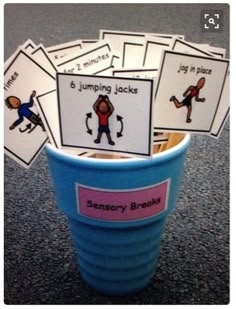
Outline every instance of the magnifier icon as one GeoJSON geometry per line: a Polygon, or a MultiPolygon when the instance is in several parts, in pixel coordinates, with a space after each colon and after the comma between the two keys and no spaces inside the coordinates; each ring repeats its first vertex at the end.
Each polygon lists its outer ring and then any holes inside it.
{"type": "Polygon", "coordinates": [[[215,22],[214,18],[209,18],[208,22],[210,23],[208,24],[214,24],[215,26],[215,22]]]}

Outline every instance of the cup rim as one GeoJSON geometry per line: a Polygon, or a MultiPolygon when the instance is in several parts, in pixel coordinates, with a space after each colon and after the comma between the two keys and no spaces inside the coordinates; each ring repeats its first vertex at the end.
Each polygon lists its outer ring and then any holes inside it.
{"type": "Polygon", "coordinates": [[[146,158],[140,157],[131,157],[119,159],[115,158],[110,158],[112,159],[107,158],[103,159],[91,157],[82,156],[78,156],[74,154],[64,151],[66,150],[56,148],[56,147],[51,144],[47,143],[45,147],[47,151],[52,152],[56,155],[62,157],[66,160],[80,161],[85,163],[89,163],[96,162],[98,165],[99,163],[106,164],[114,164],[135,163],[139,163],[147,161],[151,159],[160,159],[172,156],[175,153],[179,151],[183,148],[186,148],[187,146],[190,142],[191,137],[189,133],[186,133],[184,137],[181,141],[180,143],[169,149],[159,153],[156,153],[151,156],[146,158]]]}

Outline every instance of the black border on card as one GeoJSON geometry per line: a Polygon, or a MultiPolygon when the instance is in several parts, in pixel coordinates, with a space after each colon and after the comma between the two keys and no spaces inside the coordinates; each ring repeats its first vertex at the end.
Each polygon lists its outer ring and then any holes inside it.
{"type": "MultiPolygon", "coordinates": [[[[57,89],[56,89],[49,91],[40,95],[36,97],[38,102],[39,107],[44,117],[44,119],[47,125],[50,132],[50,133],[55,145],[54,146],[59,149],[59,145],[57,144],[54,136],[52,132],[51,128],[47,119],[43,110],[41,106],[41,104],[38,98],[42,97],[49,94],[53,92],[56,92],[57,94],[57,89]]],[[[78,156],[82,156],[86,154],[87,154],[87,152],[83,152],[83,153],[78,154],[78,156]]],[[[56,117],[58,116],[57,114],[56,117]]]]}
{"type": "Polygon", "coordinates": [[[174,51],[175,51],[174,49],[176,45],[176,43],[182,43],[180,44],[185,45],[199,52],[200,52],[205,55],[210,57],[214,57],[213,56],[211,53],[207,52],[204,51],[190,44],[185,42],[185,41],[178,39],[176,39],[173,44],[172,49],[174,51]]]}
{"type": "MultiPolygon", "coordinates": [[[[34,51],[30,54],[33,55],[38,51],[41,50],[48,60],[55,71],[56,73],[57,71],[57,69],[54,64],[50,58],[47,53],[42,46],[37,47],[39,48],[34,49],[34,51]]],[[[55,76],[54,76],[49,73],[53,78],[54,80],[55,78],[55,76]]]]}
{"type": "Polygon", "coordinates": [[[161,139],[155,140],[155,136],[153,139],[153,143],[164,142],[168,142],[168,138],[164,139],[165,138],[161,139]]]}
{"type": "Polygon", "coordinates": [[[113,63],[114,59],[115,58],[120,59],[120,57],[116,55],[113,55],[111,61],[111,67],[114,67],[113,63]]]}
{"type": "MultiPolygon", "coordinates": [[[[27,162],[21,158],[16,154],[8,148],[5,145],[4,147],[7,151],[13,155],[19,160],[25,164],[26,166],[30,166],[30,165],[35,158],[41,151],[41,150],[44,146],[48,139],[48,137],[46,137],[45,141],[41,144],[39,149],[35,152],[34,156],[31,158],[29,162],[27,162]]],[[[4,72],[4,76],[6,74],[15,61],[20,55],[21,54],[25,55],[28,58],[39,67],[52,78],[55,80],[45,69],[34,60],[26,53],[22,50],[19,50],[19,51],[14,58],[10,63],[7,68],[4,72]]]]}
{"type": "MultiPolygon", "coordinates": [[[[44,96],[49,94],[53,92],[56,92],[56,89],[49,91],[38,96],[36,98],[38,102],[38,105],[40,109],[42,114],[43,114],[44,120],[45,121],[50,132],[50,134],[57,149],[58,147],[59,149],[59,145],[57,144],[53,134],[49,123],[46,116],[45,115],[44,111],[41,105],[39,98],[44,97],[44,96]]],[[[57,118],[57,115],[56,116],[57,118]]]]}
{"type": "MultiPolygon", "coordinates": [[[[113,70],[112,72],[112,76],[116,77],[118,77],[113,74],[119,73],[117,74],[125,72],[127,73],[132,72],[143,72],[154,71],[158,72],[158,69],[139,69],[141,70],[135,69],[119,69],[121,70],[117,69],[119,70],[113,70]]],[[[126,78],[128,78],[127,76],[126,78]]]]}
{"type": "Polygon", "coordinates": [[[161,79],[161,77],[163,70],[166,54],[173,54],[188,57],[195,58],[199,58],[206,59],[210,61],[219,62],[223,62],[227,63],[226,71],[225,74],[218,102],[216,106],[215,112],[209,130],[201,130],[173,128],[154,127],[154,129],[158,130],[173,131],[178,131],[197,132],[208,133],[210,132],[216,115],[220,101],[222,94],[226,78],[228,73],[229,61],[225,59],[221,59],[212,57],[207,57],[199,55],[189,54],[174,51],[164,50],[163,57],[158,80],[156,87],[155,96],[154,94],[155,101],[157,95],[158,89],[161,79]]]}
{"type": "Polygon", "coordinates": [[[167,138],[157,139],[155,141],[155,137],[156,139],[158,135],[157,136],[158,132],[156,131],[154,131],[153,134],[153,143],[158,142],[165,142],[166,141],[167,143],[168,140],[168,136],[167,138]]]}
{"type": "Polygon", "coordinates": [[[96,39],[92,40],[91,40],[87,39],[89,40],[81,40],[82,45],[84,42],[85,44],[90,43],[97,43],[100,41],[98,40],[94,40],[96,39]]]}
{"type": "Polygon", "coordinates": [[[28,47],[31,47],[33,49],[36,47],[34,46],[30,43],[29,43],[23,48],[27,50],[28,47]]]}
{"type": "Polygon", "coordinates": [[[94,73],[94,75],[101,73],[110,69],[114,68],[113,62],[114,60],[114,58],[116,58],[120,59],[121,58],[115,55],[113,55],[111,61],[110,66],[106,68],[94,73]]]}
{"type": "Polygon", "coordinates": [[[172,39],[177,36],[177,38],[181,40],[182,39],[184,39],[184,35],[180,35],[176,34],[178,35],[175,34],[171,35],[167,35],[155,34],[151,34],[151,36],[157,37],[161,38],[172,39]]]}
{"type": "Polygon", "coordinates": [[[170,45],[166,43],[161,43],[148,40],[146,43],[144,54],[143,63],[142,65],[145,66],[146,59],[147,55],[148,47],[149,43],[157,45],[165,46],[170,47],[170,45]]]}
{"type": "Polygon", "coordinates": [[[210,51],[211,54],[220,56],[223,60],[224,56],[223,53],[213,52],[210,51]]]}
{"type": "Polygon", "coordinates": [[[144,46],[144,44],[138,43],[128,42],[124,42],[123,44],[123,48],[122,63],[122,67],[124,67],[125,60],[126,46],[127,45],[143,46],[144,46]]]}
{"type": "Polygon", "coordinates": [[[216,134],[214,133],[210,133],[212,136],[217,137],[218,137],[227,119],[229,115],[230,107],[228,107],[227,111],[219,128],[216,134]]]}
{"type": "MultiPolygon", "coordinates": [[[[60,97],[59,84],[58,77],[61,75],[65,76],[65,75],[74,77],[77,76],[85,77],[98,78],[109,79],[113,79],[113,77],[109,76],[101,76],[81,74],[77,74],[65,73],[57,72],[56,76],[57,90],[57,97],[59,120],[60,133],[61,141],[61,145],[65,147],[78,148],[97,150],[105,151],[113,153],[124,153],[137,155],[144,156],[151,156],[152,154],[152,137],[153,133],[152,120],[153,96],[153,80],[151,79],[141,79],[143,78],[138,79],[139,82],[140,81],[150,82],[150,99],[149,120],[149,134],[148,141],[149,139],[148,149],[148,153],[139,153],[126,151],[107,149],[103,148],[89,147],[73,145],[68,145],[63,143],[63,139],[61,121],[60,97]]],[[[135,78],[115,77],[115,79],[126,80],[133,80],[137,81],[135,78]]]]}
{"type": "Polygon", "coordinates": [[[99,74],[109,69],[112,69],[113,67],[114,66],[110,66],[106,68],[94,73],[95,77],[98,73],[99,74]]]}
{"type": "MultiPolygon", "coordinates": [[[[84,53],[80,55],[65,61],[57,65],[59,67],[65,64],[75,60],[86,55],[91,53],[102,48],[107,47],[110,53],[111,51],[111,49],[108,43],[105,44],[94,49],[89,50],[89,51],[84,53]]],[[[83,49],[82,50],[83,52],[83,49]]]]}
{"type": "Polygon", "coordinates": [[[66,49],[68,49],[78,46],[80,46],[81,50],[82,48],[82,43],[78,43],[78,44],[71,45],[71,46],[64,47],[53,49],[49,51],[46,52],[51,53],[52,53],[66,49]]]}
{"type": "Polygon", "coordinates": [[[5,75],[10,67],[16,59],[17,58],[18,58],[21,53],[25,55],[28,58],[39,67],[52,78],[55,80],[56,78],[51,75],[46,69],[39,64],[32,58],[26,53],[22,50],[19,50],[19,51],[8,66],[6,70],[4,71],[4,75],[5,75]]]}
{"type": "Polygon", "coordinates": [[[34,155],[30,160],[31,161],[27,162],[17,155],[12,151],[8,148],[4,146],[5,149],[20,161],[24,163],[26,166],[30,166],[31,164],[35,159],[41,151],[46,143],[47,143],[48,139],[48,136],[45,141],[40,145],[40,147],[34,155]]]}
{"type": "Polygon", "coordinates": [[[133,33],[128,33],[120,31],[113,31],[115,32],[111,31],[101,30],[102,32],[102,39],[105,39],[105,35],[107,34],[110,35],[108,34],[123,36],[121,35],[126,36],[134,36],[141,37],[145,37],[145,34],[133,33]]]}
{"type": "Polygon", "coordinates": [[[171,39],[173,39],[173,36],[171,35],[164,35],[158,34],[154,35],[156,34],[151,34],[151,36],[162,38],[171,39]]]}

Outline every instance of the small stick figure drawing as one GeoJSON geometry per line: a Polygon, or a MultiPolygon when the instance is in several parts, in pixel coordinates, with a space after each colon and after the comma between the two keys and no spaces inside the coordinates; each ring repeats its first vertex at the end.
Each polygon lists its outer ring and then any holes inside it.
{"type": "Polygon", "coordinates": [[[23,122],[25,116],[25,118],[26,118],[36,126],[38,125],[43,129],[41,130],[45,131],[45,128],[42,121],[40,117],[31,111],[29,108],[33,106],[34,101],[33,100],[36,94],[36,93],[35,89],[30,96],[29,102],[27,103],[21,103],[21,101],[18,97],[14,96],[10,96],[6,98],[5,102],[7,107],[10,109],[17,109],[18,115],[19,118],[8,128],[12,130],[21,123],[23,122]]]}
{"type": "Polygon", "coordinates": [[[190,117],[191,117],[192,109],[192,98],[195,97],[195,101],[200,102],[205,102],[205,98],[199,98],[199,91],[204,87],[205,83],[205,78],[203,77],[199,79],[196,86],[189,86],[183,94],[184,98],[185,97],[182,102],[179,102],[177,98],[173,95],[170,99],[170,101],[174,102],[176,108],[180,108],[184,106],[188,107],[187,108],[187,113],[186,122],[189,123],[192,121],[190,117]]]}
{"type": "Polygon", "coordinates": [[[109,123],[108,119],[112,114],[114,110],[114,108],[107,95],[99,95],[98,99],[96,101],[93,106],[93,108],[98,117],[98,132],[97,139],[94,140],[94,143],[98,144],[101,140],[102,134],[105,133],[107,137],[109,145],[115,145],[115,143],[112,139],[110,134],[109,123]]]}

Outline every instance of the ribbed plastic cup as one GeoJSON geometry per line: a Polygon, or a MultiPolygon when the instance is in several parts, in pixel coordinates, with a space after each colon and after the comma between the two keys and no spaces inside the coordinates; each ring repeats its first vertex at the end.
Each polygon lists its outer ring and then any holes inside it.
{"type": "Polygon", "coordinates": [[[185,156],[190,140],[188,133],[179,144],[168,150],[154,155],[149,159],[134,158],[126,159],[101,159],[75,156],[55,148],[49,144],[45,147],[55,189],[57,205],[67,216],[74,244],[78,258],[79,268],[83,279],[92,287],[105,294],[118,295],[132,294],[146,287],[155,273],[161,246],[161,240],[168,215],[175,207],[185,156]]]}

